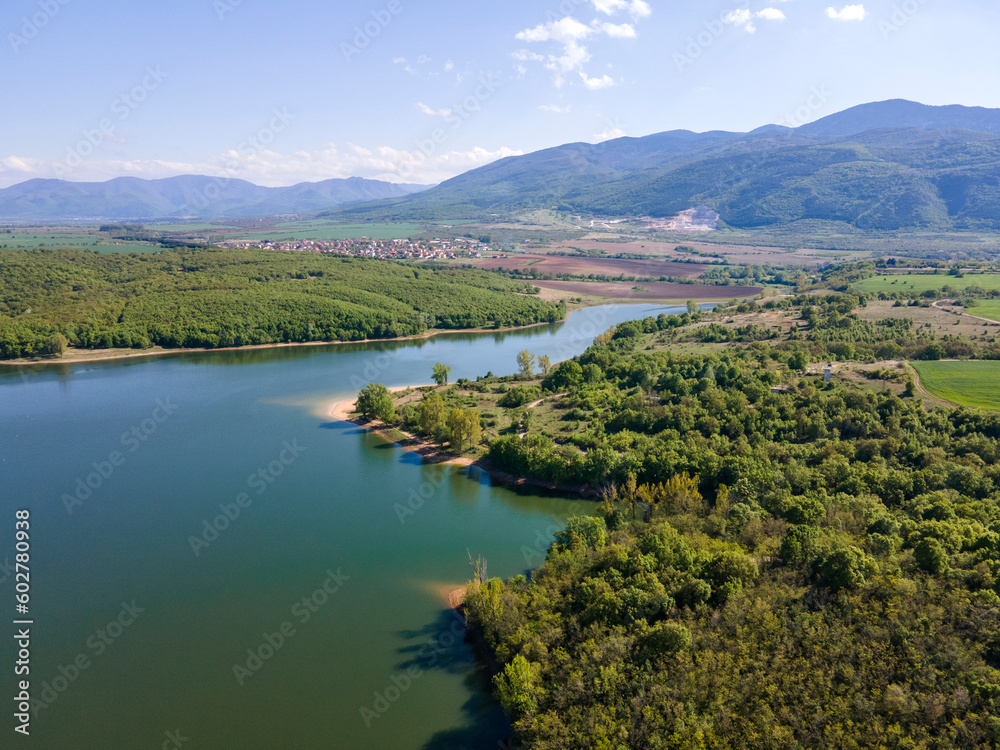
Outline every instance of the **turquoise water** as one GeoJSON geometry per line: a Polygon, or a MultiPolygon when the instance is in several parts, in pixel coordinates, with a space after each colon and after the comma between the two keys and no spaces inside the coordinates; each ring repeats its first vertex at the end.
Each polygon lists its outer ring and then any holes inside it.
{"type": "Polygon", "coordinates": [[[371,380],[397,385],[427,382],[437,360],[453,365],[452,378],[514,371],[516,353],[526,348],[557,361],[578,354],[612,323],[680,309],[637,304],[586,309],[561,324],[505,334],[451,334],[416,342],[183,354],[99,363],[0,369],[0,565],[14,562],[14,512],[21,507],[31,511],[31,694],[36,703],[27,740],[14,733],[14,578],[0,569],[0,694],[7,698],[0,746],[85,750],[174,747],[210,748],[495,748],[509,733],[445,596],[471,578],[469,555],[486,557],[491,575],[511,576],[537,565],[555,528],[572,514],[592,512],[592,504],[567,498],[516,494],[462,468],[422,465],[413,455],[328,415],[331,406],[371,380]]]}

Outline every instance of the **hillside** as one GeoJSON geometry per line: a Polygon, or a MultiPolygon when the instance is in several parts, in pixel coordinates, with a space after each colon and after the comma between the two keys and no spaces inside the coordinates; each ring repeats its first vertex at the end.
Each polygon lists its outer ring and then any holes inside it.
{"type": "Polygon", "coordinates": [[[433,330],[516,326],[555,321],[565,316],[565,306],[541,301],[527,284],[483,271],[417,269],[382,260],[313,254],[209,249],[140,255],[102,255],[86,251],[54,250],[26,251],[0,250],[0,359],[60,355],[67,344],[80,349],[146,349],[152,346],[214,348],[278,343],[348,341],[417,335],[433,330]]]}
{"type": "Polygon", "coordinates": [[[354,177],[275,188],[262,187],[243,180],[190,175],[152,180],[124,177],[98,183],[72,182],[50,179],[34,179],[0,190],[0,220],[31,221],[50,221],[80,219],[113,219],[122,220],[185,217],[211,217],[288,214],[313,212],[345,204],[408,195],[427,186],[396,184],[354,177]]]}
{"type": "Polygon", "coordinates": [[[575,143],[502,160],[459,176],[418,195],[340,209],[333,214],[358,218],[389,217],[397,219],[486,218],[491,214],[557,207],[568,212],[602,215],[668,217],[695,206],[704,205],[720,213],[724,227],[753,228],[813,220],[840,222],[863,230],[948,229],[1000,229],[1000,110],[958,107],[934,107],[898,101],[863,105],[795,129],[767,127],[748,133],[672,131],[639,138],[622,138],[598,144],[575,143]]]}

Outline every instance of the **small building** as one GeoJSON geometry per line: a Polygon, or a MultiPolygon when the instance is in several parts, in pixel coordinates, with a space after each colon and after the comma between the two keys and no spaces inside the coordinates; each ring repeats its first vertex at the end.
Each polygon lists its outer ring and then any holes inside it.
{"type": "Polygon", "coordinates": [[[830,382],[832,375],[832,365],[828,365],[824,368],[823,373],[825,382],[830,382]]]}

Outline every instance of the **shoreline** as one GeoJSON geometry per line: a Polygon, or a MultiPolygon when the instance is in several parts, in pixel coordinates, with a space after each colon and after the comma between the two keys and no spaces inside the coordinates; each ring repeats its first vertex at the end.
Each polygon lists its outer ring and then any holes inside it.
{"type": "Polygon", "coordinates": [[[69,349],[74,356],[67,357],[30,359],[0,360],[0,366],[39,366],[57,364],[81,364],[178,354],[264,350],[277,348],[331,346],[388,342],[408,342],[425,340],[441,335],[473,333],[480,334],[513,332],[567,322],[570,314],[579,310],[606,305],[637,305],[660,304],[681,306],[683,302],[668,300],[601,299],[582,303],[567,310],[567,316],[553,323],[545,322],[501,328],[476,328],[431,330],[414,336],[338,341],[281,342],[228,347],[202,348],[187,347],[168,349],[154,347],[155,350],[118,350],[112,354],[97,356],[80,356],[77,352],[98,352],[106,350],[92,349],[69,349]]]}
{"type": "MultiPolygon", "coordinates": [[[[517,488],[533,487],[547,491],[578,495],[583,499],[599,499],[599,493],[588,486],[557,485],[534,478],[515,475],[495,468],[483,458],[476,459],[466,456],[455,456],[434,443],[393,426],[388,426],[376,420],[366,421],[360,417],[352,417],[357,398],[343,400],[333,403],[327,411],[335,419],[354,424],[408,451],[418,453],[425,463],[437,463],[469,467],[474,466],[487,474],[492,482],[517,488]],[[401,440],[398,435],[404,436],[401,440]]],[[[435,386],[429,384],[391,387],[387,389],[392,393],[435,386]]]]}
{"type": "MultiPolygon", "coordinates": [[[[527,325],[502,328],[479,328],[435,330],[412,336],[341,341],[282,342],[228,347],[206,348],[194,348],[188,347],[168,349],[158,348],[154,351],[145,350],[136,352],[120,349],[118,353],[101,356],[80,356],[34,359],[0,360],[0,366],[21,366],[63,364],[76,364],[176,354],[264,350],[277,348],[331,346],[388,342],[401,342],[425,340],[440,335],[470,333],[482,334],[487,333],[501,333],[531,329],[535,327],[553,325],[553,323],[541,322],[527,325]]],[[[96,352],[102,350],[83,350],[73,349],[72,352],[96,352]]],[[[565,318],[554,323],[566,322],[565,318]]]]}
{"type": "MultiPolygon", "coordinates": [[[[340,421],[350,422],[395,444],[408,451],[418,453],[422,458],[424,463],[439,463],[460,466],[470,466],[477,462],[471,457],[455,456],[432,442],[377,420],[366,421],[360,416],[352,417],[357,398],[336,402],[329,410],[330,415],[340,421]],[[401,440],[394,433],[405,436],[401,440]]],[[[393,394],[409,390],[413,390],[434,386],[431,384],[400,386],[388,388],[389,392],[393,394]]]]}

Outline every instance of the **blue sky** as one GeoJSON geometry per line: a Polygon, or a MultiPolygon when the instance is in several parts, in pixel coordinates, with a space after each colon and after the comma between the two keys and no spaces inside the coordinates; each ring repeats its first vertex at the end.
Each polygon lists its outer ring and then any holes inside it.
{"type": "Polygon", "coordinates": [[[299,0],[174,0],[164,4],[116,0],[8,0],[0,14],[0,90],[6,111],[0,143],[0,188],[39,176],[81,181],[128,175],[152,178],[188,173],[217,174],[274,186],[355,175],[401,182],[434,183],[503,156],[575,141],[595,142],[622,135],[638,136],[673,129],[745,131],[773,121],[795,126],[863,102],[899,97],[929,103],[1000,107],[999,4],[993,0],[849,0],[746,0],[688,3],[653,0],[507,0],[502,3],[414,0],[344,0],[324,4],[299,0]]]}

